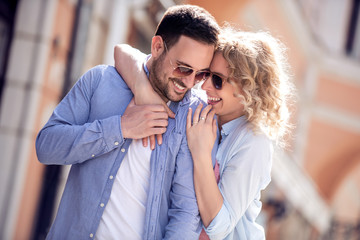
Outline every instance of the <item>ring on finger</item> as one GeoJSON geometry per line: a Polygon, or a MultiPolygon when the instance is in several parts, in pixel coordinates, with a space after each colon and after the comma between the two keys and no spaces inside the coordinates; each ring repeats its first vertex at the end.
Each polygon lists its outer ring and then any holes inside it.
{"type": "Polygon", "coordinates": [[[203,120],[207,119],[206,118],[202,116],[198,119],[203,120]]]}

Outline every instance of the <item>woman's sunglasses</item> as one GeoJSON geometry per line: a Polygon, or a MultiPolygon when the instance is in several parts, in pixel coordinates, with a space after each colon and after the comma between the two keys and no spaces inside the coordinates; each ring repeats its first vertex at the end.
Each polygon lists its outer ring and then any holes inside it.
{"type": "MultiPolygon", "coordinates": [[[[170,63],[171,67],[172,65],[173,71],[173,76],[181,78],[189,76],[194,72],[195,72],[195,80],[198,81],[206,80],[210,75],[210,72],[201,70],[197,71],[194,69],[193,68],[181,65],[174,66],[174,65],[169,57],[170,63]]],[[[165,42],[164,40],[164,44],[167,54],[168,52],[168,50],[165,42]]]]}
{"type": "Polygon", "coordinates": [[[215,88],[218,90],[221,90],[223,86],[223,84],[228,78],[224,76],[225,77],[222,77],[214,73],[211,73],[211,80],[214,87],[215,88]]]}

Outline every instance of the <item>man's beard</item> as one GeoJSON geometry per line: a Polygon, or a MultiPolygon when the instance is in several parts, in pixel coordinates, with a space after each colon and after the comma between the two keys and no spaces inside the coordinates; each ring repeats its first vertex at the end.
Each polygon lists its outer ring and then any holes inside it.
{"type": "Polygon", "coordinates": [[[154,59],[150,68],[150,82],[153,88],[160,96],[166,102],[170,100],[173,101],[181,101],[183,98],[185,94],[179,94],[175,92],[171,95],[170,88],[170,81],[174,81],[180,85],[181,86],[185,87],[181,80],[176,78],[167,78],[164,72],[163,73],[163,68],[165,56],[164,52],[163,54],[160,55],[158,59],[154,59]]]}

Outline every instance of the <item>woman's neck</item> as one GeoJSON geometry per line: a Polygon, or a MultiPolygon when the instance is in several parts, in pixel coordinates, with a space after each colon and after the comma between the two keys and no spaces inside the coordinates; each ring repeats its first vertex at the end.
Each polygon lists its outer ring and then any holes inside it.
{"type": "Polygon", "coordinates": [[[228,118],[227,118],[223,116],[217,116],[218,121],[218,125],[220,131],[221,130],[223,125],[231,121],[240,117],[244,116],[244,114],[242,114],[236,117],[228,118]]]}

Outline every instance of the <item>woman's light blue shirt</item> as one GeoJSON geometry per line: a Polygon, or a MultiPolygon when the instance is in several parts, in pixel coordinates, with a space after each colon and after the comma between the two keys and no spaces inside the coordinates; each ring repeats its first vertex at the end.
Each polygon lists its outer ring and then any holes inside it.
{"type": "Polygon", "coordinates": [[[220,180],[218,185],[224,199],[222,207],[217,215],[205,230],[211,239],[265,239],[264,229],[255,222],[256,218],[261,211],[260,193],[269,183],[271,179],[271,172],[273,148],[271,141],[263,134],[259,133],[255,134],[244,116],[223,124],[221,132],[221,141],[216,156],[220,166],[220,180]]]}

